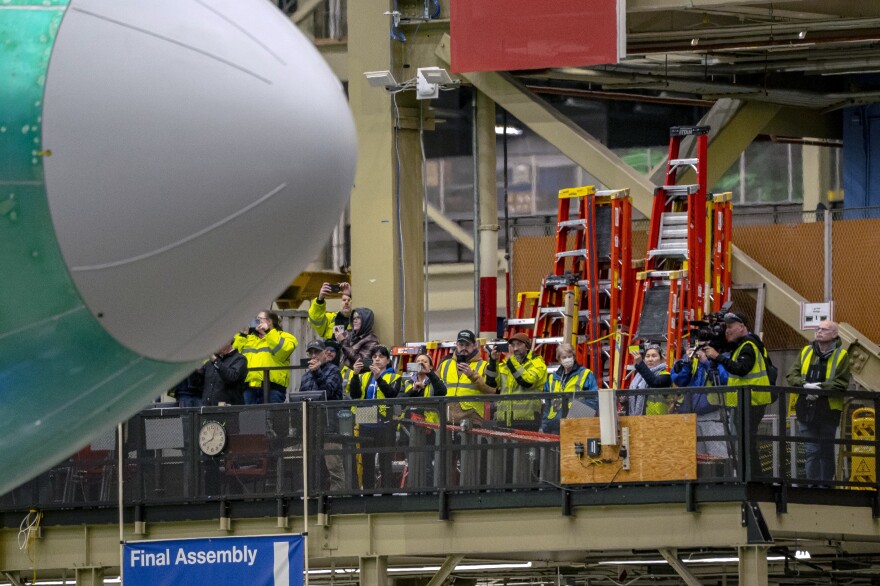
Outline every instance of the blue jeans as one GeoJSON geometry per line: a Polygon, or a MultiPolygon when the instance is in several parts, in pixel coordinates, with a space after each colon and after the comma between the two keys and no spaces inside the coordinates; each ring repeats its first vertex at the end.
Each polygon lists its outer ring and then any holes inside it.
{"type": "Polygon", "coordinates": [[[836,470],[835,459],[835,444],[830,441],[836,437],[837,423],[828,423],[814,422],[809,424],[798,421],[798,435],[819,440],[815,442],[805,442],[805,449],[806,455],[805,470],[807,479],[814,480],[834,480],[836,470]]]}
{"type": "Polygon", "coordinates": [[[178,397],[177,398],[178,406],[182,408],[198,407],[202,407],[202,398],[188,395],[183,395],[178,397]]]}
{"type": "MultiPolygon", "coordinates": [[[[253,387],[244,391],[244,401],[246,405],[262,404],[263,398],[262,389],[253,387]]],[[[269,403],[284,403],[286,397],[284,392],[275,388],[269,388],[269,403]]]]}

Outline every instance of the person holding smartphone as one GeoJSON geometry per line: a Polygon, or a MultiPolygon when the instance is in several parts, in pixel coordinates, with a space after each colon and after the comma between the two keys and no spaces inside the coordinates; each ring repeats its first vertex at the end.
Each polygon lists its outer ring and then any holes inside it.
{"type": "MultiPolygon", "coordinates": [[[[388,348],[378,344],[371,350],[368,370],[361,373],[365,362],[358,357],[354,369],[357,374],[351,379],[350,390],[352,399],[377,400],[397,397],[400,391],[400,376],[391,365],[391,356],[388,348]]],[[[359,422],[359,434],[369,440],[363,447],[369,449],[393,448],[396,424],[392,419],[392,409],[386,404],[378,405],[376,422],[359,422]]],[[[363,489],[373,488],[392,487],[391,477],[392,473],[392,453],[388,451],[379,453],[369,452],[365,453],[363,459],[363,489]],[[378,456],[380,479],[376,474],[375,456],[378,456]]]]}
{"type": "MultiPolygon", "coordinates": [[[[445,396],[447,392],[446,386],[436,373],[431,357],[421,352],[409,366],[414,368],[404,380],[404,394],[408,397],[428,397],[445,396]]],[[[436,410],[426,409],[423,413],[426,422],[439,423],[439,415],[436,410]]]]}
{"type": "MultiPolygon", "coordinates": [[[[483,394],[493,394],[497,392],[495,388],[489,385],[486,381],[487,362],[481,359],[479,353],[479,345],[473,330],[461,330],[457,335],[455,354],[440,363],[439,370],[439,377],[446,387],[448,396],[475,396],[483,394]]],[[[447,411],[447,418],[450,423],[456,424],[465,421],[475,424],[482,424],[484,417],[484,402],[476,401],[449,403],[447,411]]]]}
{"type": "Polygon", "coordinates": [[[340,343],[351,329],[352,300],[351,293],[351,285],[346,282],[334,284],[324,281],[318,295],[309,306],[309,322],[318,336],[325,339],[333,339],[340,343]],[[340,295],[342,304],[340,311],[336,312],[327,312],[325,298],[332,295],[340,295]]]}

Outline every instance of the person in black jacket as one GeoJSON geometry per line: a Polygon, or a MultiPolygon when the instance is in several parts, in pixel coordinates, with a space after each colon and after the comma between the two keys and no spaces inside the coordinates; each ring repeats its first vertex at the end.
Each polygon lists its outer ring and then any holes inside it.
{"type": "MultiPolygon", "coordinates": [[[[331,401],[343,400],[343,383],[339,368],[334,362],[335,349],[327,350],[324,339],[314,339],[307,346],[307,354],[309,359],[307,370],[302,378],[299,391],[303,392],[314,391],[324,391],[326,400],[331,401]]],[[[346,486],[343,455],[337,454],[324,454],[324,459],[330,479],[329,487],[331,491],[344,491],[346,486]]],[[[338,434],[338,409],[326,407],[322,409],[327,416],[321,420],[325,424],[324,433],[329,434],[338,434]]],[[[342,444],[333,438],[324,435],[324,449],[328,451],[338,451],[342,449],[342,444]]]]}
{"type": "Polygon", "coordinates": [[[231,341],[219,349],[196,373],[203,381],[202,386],[203,390],[202,399],[204,406],[230,405],[238,405],[243,404],[244,381],[247,371],[247,361],[245,357],[232,347],[231,341]]]}

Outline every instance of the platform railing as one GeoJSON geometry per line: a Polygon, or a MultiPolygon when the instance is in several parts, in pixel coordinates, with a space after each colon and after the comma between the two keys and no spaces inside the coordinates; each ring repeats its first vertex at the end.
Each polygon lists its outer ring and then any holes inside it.
{"type": "MultiPolygon", "coordinates": [[[[572,487],[560,485],[560,452],[572,448],[561,443],[558,435],[513,428],[498,418],[513,401],[543,407],[555,399],[564,416],[576,414],[582,395],[536,393],[514,396],[449,397],[369,401],[293,402],[284,404],[186,409],[158,408],[144,410],[124,425],[122,478],[124,504],[137,506],[301,498],[306,485],[310,497],[337,497],[373,494],[450,494],[483,491],[534,490],[564,491],[572,487]],[[206,422],[218,422],[227,436],[222,451],[212,457],[200,450],[199,433],[206,422]],[[482,410],[482,421],[452,421],[446,416],[450,403],[473,402],[482,410]],[[335,466],[342,472],[335,481],[327,471],[335,466]],[[303,479],[303,457],[308,463],[309,478],[303,479]]],[[[873,430],[878,397],[870,392],[846,392],[841,426],[835,436],[816,441],[804,435],[790,406],[792,397],[804,393],[804,389],[771,388],[772,403],[761,409],[730,407],[697,416],[697,478],[692,483],[760,484],[801,488],[877,490],[876,454],[879,442],[873,430]],[[810,478],[806,461],[808,451],[819,444],[833,446],[835,470],[832,479],[810,478]]],[[[112,432],[35,478],[0,498],[0,511],[109,507],[116,505],[119,474],[116,434],[112,432]]],[[[670,414],[681,410],[688,393],[708,392],[725,402],[717,389],[678,389],[618,392],[621,404],[638,395],[662,398],[670,414]]],[[[750,404],[754,387],[723,389],[736,395],[735,405],[750,404]]],[[[530,422],[519,421],[517,427],[526,428],[530,422]]],[[[822,391],[810,391],[810,395],[828,395],[822,391]]]]}

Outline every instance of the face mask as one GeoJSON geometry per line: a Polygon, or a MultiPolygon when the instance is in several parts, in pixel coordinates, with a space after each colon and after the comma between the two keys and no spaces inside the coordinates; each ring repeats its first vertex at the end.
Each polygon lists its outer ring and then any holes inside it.
{"type": "Polygon", "coordinates": [[[575,361],[573,357],[568,357],[561,359],[561,364],[564,368],[569,369],[573,366],[575,361]]]}

